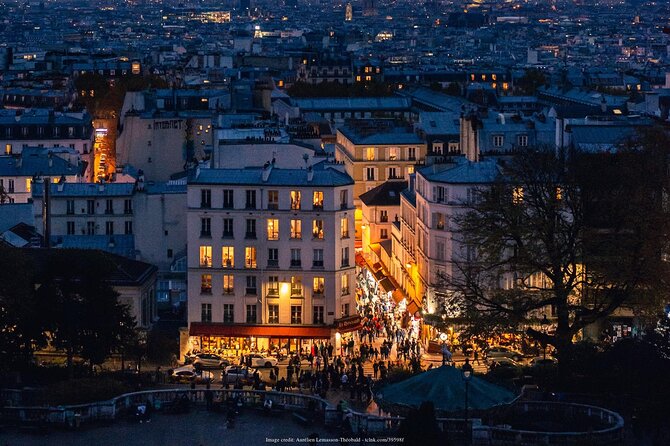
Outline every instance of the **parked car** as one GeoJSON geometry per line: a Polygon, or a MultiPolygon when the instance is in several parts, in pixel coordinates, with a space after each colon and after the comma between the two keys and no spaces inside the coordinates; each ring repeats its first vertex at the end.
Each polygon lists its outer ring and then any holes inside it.
{"type": "Polygon", "coordinates": [[[195,356],[193,360],[193,365],[197,368],[222,368],[230,365],[230,361],[227,359],[225,359],[218,355],[210,353],[202,353],[195,356]]]}
{"type": "Polygon", "coordinates": [[[503,364],[516,367],[522,367],[522,364],[510,358],[506,357],[496,357],[498,358],[493,358],[489,360],[489,363],[490,367],[498,366],[499,365],[503,364]]]}
{"type": "Polygon", "coordinates": [[[257,354],[250,354],[246,357],[250,359],[250,366],[255,368],[264,367],[274,367],[278,364],[278,360],[274,357],[257,354]]]}
{"type": "Polygon", "coordinates": [[[520,361],[523,359],[523,355],[519,352],[506,347],[499,346],[495,347],[491,347],[487,352],[487,359],[492,360],[503,357],[512,359],[515,361],[520,361]]]}
{"type": "Polygon", "coordinates": [[[203,384],[214,380],[214,376],[212,372],[208,371],[197,370],[193,365],[187,365],[186,366],[180,367],[173,370],[170,376],[170,381],[177,383],[189,383],[193,381],[199,384],[203,384]]]}
{"type": "Polygon", "coordinates": [[[533,358],[529,361],[529,366],[532,368],[541,368],[554,367],[557,365],[558,361],[556,358],[549,356],[546,357],[542,356],[537,357],[533,358]]]}
{"type": "Polygon", "coordinates": [[[492,362],[489,369],[488,375],[494,378],[500,379],[507,380],[518,378],[523,375],[523,370],[521,366],[513,361],[509,361],[501,362],[492,362]]]}
{"type": "Polygon", "coordinates": [[[225,368],[225,375],[227,383],[234,384],[240,382],[243,384],[251,384],[253,381],[253,375],[257,371],[262,382],[263,380],[263,376],[261,372],[255,369],[246,367],[246,366],[233,365],[225,368]]]}

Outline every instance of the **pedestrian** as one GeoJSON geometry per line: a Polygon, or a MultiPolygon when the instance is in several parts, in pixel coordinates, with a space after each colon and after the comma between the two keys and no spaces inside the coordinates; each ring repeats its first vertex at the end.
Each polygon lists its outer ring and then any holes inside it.
{"type": "Polygon", "coordinates": [[[474,362],[479,365],[479,351],[475,349],[474,352],[474,362]]]}
{"type": "Polygon", "coordinates": [[[379,364],[376,362],[374,362],[373,365],[374,379],[377,379],[379,368],[379,364]]]}

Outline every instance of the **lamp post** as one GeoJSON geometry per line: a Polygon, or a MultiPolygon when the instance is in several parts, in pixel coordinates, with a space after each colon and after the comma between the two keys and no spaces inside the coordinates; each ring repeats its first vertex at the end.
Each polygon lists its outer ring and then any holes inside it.
{"type": "Polygon", "coordinates": [[[446,333],[441,333],[439,337],[439,338],[442,342],[441,350],[442,356],[442,366],[445,366],[447,361],[447,353],[448,351],[446,343],[448,337],[446,333]]]}
{"type": "Polygon", "coordinates": [[[466,445],[470,445],[470,434],[468,414],[468,407],[469,403],[468,399],[469,393],[469,382],[472,376],[473,372],[473,368],[469,362],[469,358],[466,358],[464,364],[462,368],[463,378],[465,382],[465,427],[466,441],[466,445]]]}
{"type": "Polygon", "coordinates": [[[543,333],[545,336],[545,338],[542,343],[543,345],[543,359],[546,363],[546,348],[547,344],[546,340],[547,328],[549,324],[546,314],[544,314],[541,323],[543,333]]]}

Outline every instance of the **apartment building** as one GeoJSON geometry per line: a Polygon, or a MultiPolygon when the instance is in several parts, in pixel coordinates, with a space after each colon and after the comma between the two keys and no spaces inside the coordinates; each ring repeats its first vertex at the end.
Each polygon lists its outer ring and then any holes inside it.
{"type": "Polygon", "coordinates": [[[416,164],[424,161],[426,154],[426,144],[412,129],[395,120],[360,120],[350,122],[346,125],[338,129],[335,157],[337,161],[343,163],[346,171],[355,180],[354,191],[354,203],[357,209],[356,214],[356,240],[361,240],[362,235],[361,231],[362,217],[360,196],[366,192],[378,186],[391,179],[402,179],[407,180],[414,171],[416,164]]]}
{"type": "Polygon", "coordinates": [[[286,348],[293,350],[307,347],[318,339],[339,342],[338,323],[355,314],[355,289],[353,180],[348,174],[322,164],[307,169],[281,169],[268,162],[263,167],[232,169],[198,169],[189,180],[187,195],[188,277],[188,336],[182,336],[181,352],[194,349],[265,349],[286,348]]]}

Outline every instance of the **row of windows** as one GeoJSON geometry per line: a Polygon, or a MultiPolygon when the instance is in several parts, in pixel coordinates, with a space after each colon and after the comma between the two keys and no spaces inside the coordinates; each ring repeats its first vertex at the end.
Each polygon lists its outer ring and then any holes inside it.
{"type": "MultiPolygon", "coordinates": [[[[291,305],[290,309],[291,319],[291,324],[303,324],[303,309],[302,305],[291,305]]],[[[271,324],[279,324],[279,304],[268,304],[268,318],[267,322],[271,324]]],[[[245,323],[258,323],[257,305],[246,305],[246,314],[245,323]]],[[[234,304],[223,304],[223,323],[234,323],[234,304]]],[[[312,324],[324,324],[324,306],[317,305],[313,307],[313,313],[312,324]]],[[[201,306],[201,322],[212,322],[212,304],[204,302],[201,306]]]]}
{"type": "MultiPolygon", "coordinates": [[[[267,240],[279,240],[280,236],[280,226],[279,219],[274,218],[266,219],[266,230],[267,240]]],[[[289,226],[289,239],[302,239],[302,219],[291,219],[289,226]]],[[[320,219],[312,219],[312,239],[324,239],[324,220],[320,219]]],[[[223,225],[222,238],[234,238],[234,219],[230,218],[224,218],[222,222],[223,225]]],[[[256,219],[246,219],[245,228],[245,238],[252,239],[257,238],[256,225],[256,219]]],[[[201,220],[201,237],[211,237],[211,217],[203,217],[201,220]]],[[[340,238],[349,238],[349,223],[348,218],[344,217],[340,219],[340,238]]]]}
{"type": "MultiPolygon", "coordinates": [[[[303,193],[299,190],[291,190],[289,194],[290,196],[290,210],[296,210],[303,209],[303,193]]],[[[235,190],[229,189],[223,189],[222,209],[235,209],[235,190]]],[[[280,190],[268,190],[267,193],[266,209],[273,210],[279,209],[279,202],[280,190]]],[[[256,190],[245,190],[245,202],[244,209],[258,209],[257,202],[257,195],[259,195],[256,190]]],[[[311,198],[312,209],[320,210],[323,209],[324,199],[324,195],[323,191],[312,191],[311,198]]],[[[201,208],[212,208],[211,189],[201,189],[201,208]]],[[[340,193],[340,207],[346,209],[348,206],[348,191],[343,189],[340,193]]]]}
{"type": "MultiPolygon", "coordinates": [[[[81,213],[91,215],[96,214],[96,208],[98,208],[100,204],[97,200],[89,199],[86,202],[86,208],[81,208],[81,213]]],[[[115,208],[114,204],[115,200],[111,199],[105,199],[105,207],[104,214],[111,215],[115,214],[115,208]]],[[[75,215],[75,200],[69,198],[66,202],[66,214],[71,215],[75,215]]],[[[132,199],[124,199],[123,214],[129,215],[133,213],[132,199]]]]}
{"type": "MultiPolygon", "coordinates": [[[[373,147],[369,147],[365,149],[365,159],[369,161],[380,160],[386,160],[391,161],[400,160],[404,160],[403,155],[403,149],[398,147],[379,148],[373,147]]],[[[416,160],[416,154],[417,150],[414,146],[407,148],[407,155],[406,160],[412,161],[416,160]]]]}
{"type": "MultiPolygon", "coordinates": [[[[266,293],[268,297],[278,297],[282,294],[287,294],[293,297],[303,297],[303,287],[302,276],[291,276],[288,283],[281,285],[279,281],[279,276],[269,276],[266,285],[266,293]]],[[[235,276],[231,274],[224,274],[222,277],[222,294],[234,294],[235,286],[235,276]]],[[[245,290],[245,295],[258,295],[257,276],[244,276],[245,290]]],[[[313,277],[312,282],[312,294],[316,297],[322,297],[325,289],[325,277],[313,277]]],[[[212,294],[212,274],[201,274],[201,294],[212,294]]],[[[341,276],[340,281],[341,288],[340,289],[342,295],[348,295],[350,291],[349,284],[350,286],[349,276],[345,274],[341,276]]]]}
{"type": "MultiPolygon", "coordinates": [[[[493,147],[503,147],[505,143],[505,135],[492,135],[492,141],[493,147]]],[[[522,147],[528,147],[528,135],[517,135],[517,146],[522,147]]]]}
{"type": "MultiPolygon", "coordinates": [[[[210,268],[214,266],[212,245],[201,245],[199,248],[199,266],[202,268],[210,268]]],[[[223,246],[221,249],[221,268],[235,268],[235,247],[231,246],[223,246]]],[[[244,269],[254,269],[258,267],[257,254],[257,248],[252,246],[248,246],[244,248],[244,269]]],[[[299,248],[290,248],[290,267],[302,267],[302,250],[299,248]]],[[[279,248],[268,248],[268,268],[279,268],[279,248]]],[[[319,268],[324,266],[324,250],[320,248],[313,249],[313,258],[312,267],[319,268]]],[[[343,247],[341,253],[341,267],[349,267],[349,247],[343,247]]]]}
{"type": "MultiPolygon", "coordinates": [[[[387,179],[397,179],[404,178],[403,171],[402,167],[391,166],[386,168],[386,175],[387,179]]],[[[365,172],[365,181],[377,181],[380,179],[378,173],[379,168],[372,166],[367,166],[365,172]]],[[[407,166],[407,175],[411,175],[414,171],[414,166],[407,166]]]]}
{"type": "MultiPolygon", "coordinates": [[[[13,148],[12,144],[6,143],[5,146],[5,154],[9,155],[13,153],[13,148]]],[[[84,153],[88,153],[87,143],[83,143],[83,149],[84,153]]],[[[70,148],[74,149],[76,148],[74,143],[70,143],[69,146],[70,148]]],[[[22,144],[22,148],[25,149],[29,147],[29,145],[27,144],[22,144]]],[[[60,147],[60,143],[55,143],[54,142],[53,147],[60,147]]],[[[39,143],[41,144],[37,144],[38,149],[39,148],[43,148],[44,144],[39,143]]]]}
{"type": "MultiPolygon", "coordinates": [[[[50,126],[51,131],[47,131],[47,127],[41,126],[36,127],[38,137],[39,136],[45,136],[48,132],[49,136],[59,137],[61,136],[74,137],[75,135],[75,127],[67,127],[66,131],[61,132],[61,126],[50,126]]],[[[20,135],[26,137],[29,133],[29,129],[34,127],[21,126],[19,131],[20,135]]],[[[6,138],[11,138],[13,135],[13,127],[5,127],[5,131],[4,133],[6,138]]],[[[87,127],[82,127],[82,134],[86,135],[87,131],[87,127]]]]}
{"type": "MultiPolygon", "coordinates": [[[[94,235],[98,234],[98,224],[94,221],[87,221],[85,227],[81,227],[81,235],[94,235]]],[[[116,234],[115,229],[115,221],[107,221],[105,224],[105,235],[112,235],[116,234]]],[[[67,235],[76,235],[76,225],[74,221],[66,221],[66,229],[67,235]]],[[[124,234],[129,235],[133,234],[133,221],[125,221],[123,228],[124,234]]]]}

